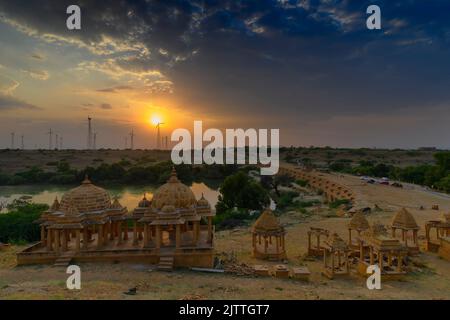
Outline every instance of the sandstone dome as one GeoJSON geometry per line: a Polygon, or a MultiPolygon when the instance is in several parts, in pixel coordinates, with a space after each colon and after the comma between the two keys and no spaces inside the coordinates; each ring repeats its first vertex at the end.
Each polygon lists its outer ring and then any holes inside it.
{"type": "Polygon", "coordinates": [[[176,209],[185,208],[190,208],[196,205],[197,202],[195,198],[194,194],[191,189],[187,186],[183,184],[178,180],[175,169],[172,169],[171,175],[166,184],[163,185],[156,190],[153,196],[152,203],[152,208],[159,210],[161,210],[164,206],[169,205],[175,207],[176,209]]]}
{"type": "Polygon", "coordinates": [[[71,212],[76,212],[81,213],[101,211],[105,210],[110,208],[111,204],[111,199],[108,193],[105,189],[98,187],[92,184],[90,180],[86,177],[80,186],[70,190],[63,195],[59,206],[59,210],[66,213],[71,212]]]}

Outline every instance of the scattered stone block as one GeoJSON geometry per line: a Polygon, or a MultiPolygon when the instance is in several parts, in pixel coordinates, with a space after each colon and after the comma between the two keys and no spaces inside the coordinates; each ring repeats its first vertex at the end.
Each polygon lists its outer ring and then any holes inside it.
{"type": "Polygon", "coordinates": [[[254,268],[255,274],[259,276],[268,276],[270,275],[268,266],[264,265],[255,265],[254,268]]]}
{"type": "Polygon", "coordinates": [[[303,266],[304,267],[296,267],[292,268],[291,275],[292,278],[297,280],[308,281],[309,281],[309,277],[311,273],[307,267],[303,266]]]}

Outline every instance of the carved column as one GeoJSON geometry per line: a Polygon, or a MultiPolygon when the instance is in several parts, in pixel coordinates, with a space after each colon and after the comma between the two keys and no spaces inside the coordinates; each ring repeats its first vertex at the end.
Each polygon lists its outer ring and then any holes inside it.
{"type": "Polygon", "coordinates": [[[124,228],[123,240],[126,241],[128,240],[128,222],[126,219],[124,222],[125,225],[124,228]]]}
{"type": "Polygon", "coordinates": [[[47,249],[48,251],[52,251],[52,229],[47,228],[47,249]]]}
{"type": "Polygon", "coordinates": [[[101,248],[103,245],[103,238],[104,232],[103,227],[104,229],[103,225],[99,225],[98,230],[97,247],[97,248],[101,248]]]}
{"type": "Polygon", "coordinates": [[[137,236],[137,222],[138,221],[134,220],[133,229],[133,245],[137,245],[138,241],[137,236]]]}
{"type": "Polygon", "coordinates": [[[80,242],[81,240],[80,231],[78,228],[76,231],[75,250],[78,253],[80,250],[80,242]]]}
{"type": "Polygon", "coordinates": [[[212,244],[212,239],[213,235],[212,230],[212,217],[208,217],[208,242],[211,242],[212,244]]]}
{"type": "Polygon", "coordinates": [[[89,240],[88,238],[88,234],[87,227],[86,225],[83,229],[83,249],[87,249],[88,247],[89,240]]]}
{"type": "Polygon", "coordinates": [[[119,221],[117,223],[117,235],[118,241],[117,239],[117,244],[121,244],[122,242],[123,237],[122,232],[122,223],[123,222],[119,221]]]}
{"type": "Polygon", "coordinates": [[[54,244],[55,252],[58,253],[59,253],[60,249],[60,230],[56,229],[55,230],[55,239],[54,244]]]}
{"type": "Polygon", "coordinates": [[[181,237],[180,226],[178,223],[176,226],[176,247],[177,249],[180,248],[181,241],[181,237]]]}
{"type": "Polygon", "coordinates": [[[143,247],[147,247],[149,243],[148,234],[148,227],[147,223],[144,223],[144,227],[143,225],[144,230],[144,234],[143,247]]]}
{"type": "Polygon", "coordinates": [[[45,243],[45,227],[43,226],[41,226],[41,236],[40,234],[42,244],[44,245],[45,243]]]}
{"type": "Polygon", "coordinates": [[[158,250],[161,246],[161,234],[160,225],[156,225],[156,230],[155,234],[156,240],[156,247],[158,250]]]}
{"type": "Polygon", "coordinates": [[[62,236],[61,234],[62,238],[61,240],[62,242],[62,250],[63,252],[67,251],[67,230],[61,230],[62,236]]]}

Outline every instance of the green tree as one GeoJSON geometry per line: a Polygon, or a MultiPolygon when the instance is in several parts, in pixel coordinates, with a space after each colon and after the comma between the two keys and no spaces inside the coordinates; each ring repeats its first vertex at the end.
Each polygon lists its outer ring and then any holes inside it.
{"type": "Polygon", "coordinates": [[[217,213],[220,214],[235,208],[239,209],[256,210],[260,210],[269,205],[270,199],[267,191],[262,187],[260,183],[254,180],[242,171],[240,171],[230,176],[225,179],[220,187],[220,193],[216,207],[217,213]]]}

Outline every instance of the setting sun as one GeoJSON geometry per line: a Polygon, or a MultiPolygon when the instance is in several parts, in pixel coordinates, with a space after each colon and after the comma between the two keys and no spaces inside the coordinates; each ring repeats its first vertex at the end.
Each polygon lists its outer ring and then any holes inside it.
{"type": "Polygon", "coordinates": [[[161,117],[157,115],[153,115],[150,120],[151,124],[155,125],[155,127],[158,123],[162,123],[162,121],[161,117]]]}

